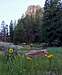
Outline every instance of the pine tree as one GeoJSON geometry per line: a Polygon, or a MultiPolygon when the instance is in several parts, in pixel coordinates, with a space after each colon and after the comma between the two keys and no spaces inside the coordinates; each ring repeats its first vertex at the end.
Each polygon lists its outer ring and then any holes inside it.
{"type": "Polygon", "coordinates": [[[52,41],[53,43],[54,40],[58,40],[59,42],[59,33],[58,35],[56,30],[58,30],[59,24],[59,15],[57,15],[59,12],[59,7],[58,9],[59,1],[61,0],[47,0],[45,1],[44,12],[43,22],[44,20],[43,24],[43,28],[42,26],[43,30],[43,41],[45,42],[49,42],[50,45],[52,41]]]}
{"type": "Polygon", "coordinates": [[[11,19],[10,26],[10,41],[13,42],[13,33],[14,35],[13,26],[13,21],[11,19]]]}

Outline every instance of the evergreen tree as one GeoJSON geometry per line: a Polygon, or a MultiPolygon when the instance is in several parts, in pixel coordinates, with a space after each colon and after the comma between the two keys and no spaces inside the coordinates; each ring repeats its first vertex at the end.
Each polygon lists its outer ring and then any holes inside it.
{"type": "Polygon", "coordinates": [[[14,30],[14,43],[17,44],[24,42],[24,29],[22,21],[19,19],[17,25],[14,30]]]}
{"type": "Polygon", "coordinates": [[[30,44],[31,43],[37,42],[41,42],[41,31],[42,19],[43,15],[42,10],[40,10],[35,14],[37,15],[32,16],[34,15],[28,16],[29,15],[23,16],[22,17],[22,18],[18,20],[17,26],[15,27],[14,34],[14,41],[18,43],[20,43],[25,42],[30,44]],[[16,35],[17,35],[17,36],[16,37],[16,35]]]}
{"type": "Polygon", "coordinates": [[[44,9],[44,13],[43,22],[44,20],[43,24],[42,29],[43,27],[43,41],[45,42],[49,42],[50,46],[52,41],[53,43],[54,40],[58,40],[59,42],[59,33],[58,35],[56,29],[57,31],[60,26],[59,25],[60,21],[59,23],[59,14],[58,13],[60,12],[58,7],[59,3],[60,0],[46,0],[45,3],[44,9]],[[58,14],[58,15],[57,16],[57,14],[58,14]]]}
{"type": "Polygon", "coordinates": [[[14,35],[13,26],[13,21],[11,19],[10,26],[10,42],[13,42],[13,33],[14,35]]]}
{"type": "Polygon", "coordinates": [[[6,41],[6,37],[5,26],[5,21],[3,20],[1,24],[1,28],[2,28],[1,32],[2,36],[1,34],[2,39],[1,37],[2,41],[6,41]]]}

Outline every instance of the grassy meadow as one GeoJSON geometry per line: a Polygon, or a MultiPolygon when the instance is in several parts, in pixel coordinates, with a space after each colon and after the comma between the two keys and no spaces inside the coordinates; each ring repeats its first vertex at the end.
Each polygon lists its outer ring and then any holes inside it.
{"type": "Polygon", "coordinates": [[[1,54],[3,53],[0,51],[0,75],[62,75],[62,48],[60,47],[56,48],[58,47],[53,48],[52,46],[51,48],[47,48],[48,50],[48,54],[53,56],[50,58],[47,56],[33,57],[32,58],[24,55],[25,54],[20,55],[16,55],[15,58],[11,57],[10,56],[7,60],[7,57],[1,54]]]}

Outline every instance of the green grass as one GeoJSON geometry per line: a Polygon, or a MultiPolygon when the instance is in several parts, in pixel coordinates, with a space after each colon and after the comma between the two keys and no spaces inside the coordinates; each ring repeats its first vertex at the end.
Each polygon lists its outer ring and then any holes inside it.
{"type": "Polygon", "coordinates": [[[51,75],[48,73],[52,71],[52,73],[56,73],[53,75],[62,75],[62,48],[58,47],[60,48],[48,48],[48,50],[49,54],[53,54],[54,56],[54,57],[51,62],[51,66],[50,63],[47,57],[33,57],[31,61],[26,58],[26,56],[22,55],[24,56],[19,55],[21,56],[16,56],[15,59],[14,58],[12,64],[11,62],[6,60],[6,57],[2,56],[2,54],[0,54],[0,75],[51,75]]]}

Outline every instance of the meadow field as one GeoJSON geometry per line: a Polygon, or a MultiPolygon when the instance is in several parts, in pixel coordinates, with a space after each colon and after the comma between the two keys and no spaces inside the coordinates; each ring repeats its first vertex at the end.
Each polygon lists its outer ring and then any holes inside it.
{"type": "Polygon", "coordinates": [[[25,54],[13,55],[15,56],[11,55],[10,56],[4,55],[0,50],[0,75],[62,75],[62,48],[60,47],[49,47],[51,48],[47,48],[48,52],[48,55],[46,56],[39,56],[33,57],[25,56],[25,54]]]}

